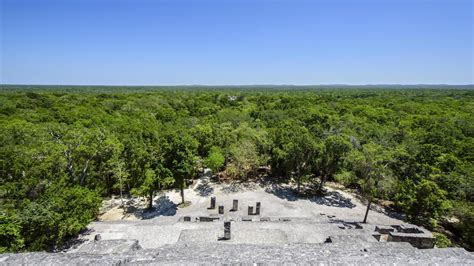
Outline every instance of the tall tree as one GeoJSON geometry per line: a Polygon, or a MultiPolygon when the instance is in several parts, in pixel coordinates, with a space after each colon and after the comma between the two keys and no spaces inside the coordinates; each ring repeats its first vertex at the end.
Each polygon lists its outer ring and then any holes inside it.
{"type": "Polygon", "coordinates": [[[112,170],[112,174],[116,182],[114,187],[119,189],[121,202],[121,206],[122,208],[124,204],[123,200],[123,196],[124,184],[126,180],[129,175],[126,168],[125,167],[125,163],[120,158],[114,157],[111,161],[112,170]]]}
{"type": "Polygon", "coordinates": [[[349,159],[352,165],[354,171],[359,177],[359,184],[361,189],[361,193],[367,200],[367,206],[363,221],[363,223],[367,223],[368,214],[374,197],[383,195],[382,194],[386,191],[391,189],[391,185],[393,180],[389,165],[391,162],[391,158],[384,148],[378,145],[372,144],[363,145],[360,150],[353,150],[349,156],[349,159]]]}
{"type": "Polygon", "coordinates": [[[196,156],[198,145],[197,141],[185,132],[179,132],[178,134],[172,135],[170,142],[170,148],[166,156],[168,160],[168,167],[171,171],[175,179],[175,181],[180,190],[182,204],[185,204],[184,190],[185,186],[186,180],[192,177],[195,172],[196,168],[196,156]]]}
{"type": "Polygon", "coordinates": [[[153,199],[156,193],[164,188],[169,185],[173,183],[173,179],[170,171],[166,168],[162,168],[154,170],[147,167],[144,173],[143,183],[137,188],[132,189],[132,193],[140,196],[144,196],[148,197],[148,209],[153,209],[153,199]]]}
{"type": "Polygon", "coordinates": [[[334,135],[327,137],[324,141],[324,146],[321,155],[318,160],[317,166],[321,173],[321,179],[318,190],[320,192],[322,192],[325,182],[341,168],[343,163],[344,157],[350,150],[351,146],[350,142],[343,137],[338,135],[334,135]]]}
{"type": "Polygon", "coordinates": [[[301,179],[302,175],[307,174],[312,166],[313,158],[319,154],[319,147],[314,138],[304,126],[292,121],[284,121],[278,126],[274,132],[274,146],[272,150],[272,155],[271,160],[274,171],[287,176],[292,176],[296,178],[297,186],[297,192],[300,193],[301,189],[301,179]]]}

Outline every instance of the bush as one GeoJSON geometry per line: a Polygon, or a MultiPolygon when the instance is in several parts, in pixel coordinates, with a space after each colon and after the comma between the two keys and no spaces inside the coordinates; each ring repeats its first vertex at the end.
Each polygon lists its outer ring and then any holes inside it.
{"type": "Polygon", "coordinates": [[[17,223],[15,219],[12,219],[12,216],[0,215],[0,253],[9,252],[16,252],[21,250],[24,246],[24,240],[21,234],[21,226],[17,223]]]}
{"type": "Polygon", "coordinates": [[[449,203],[446,199],[446,192],[440,188],[435,182],[424,179],[417,185],[403,183],[401,191],[396,196],[398,205],[402,207],[408,218],[412,222],[428,226],[432,228],[436,226],[436,220],[444,215],[450,207],[449,203]]]}
{"type": "Polygon", "coordinates": [[[452,247],[452,243],[450,239],[445,235],[441,233],[433,233],[436,239],[435,242],[435,246],[439,248],[441,248],[452,247]]]}
{"type": "Polygon", "coordinates": [[[345,186],[351,186],[358,183],[353,172],[349,171],[342,171],[334,175],[334,180],[344,185],[345,186]]]}

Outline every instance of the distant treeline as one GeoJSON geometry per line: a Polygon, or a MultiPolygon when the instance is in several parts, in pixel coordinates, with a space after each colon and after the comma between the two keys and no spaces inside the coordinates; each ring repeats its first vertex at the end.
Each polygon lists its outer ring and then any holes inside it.
{"type": "Polygon", "coordinates": [[[367,201],[391,200],[394,208],[405,213],[408,221],[439,231],[447,229],[454,234],[449,237],[468,248],[474,246],[474,90],[461,86],[450,89],[420,89],[388,87],[383,89],[345,87],[341,89],[310,86],[249,87],[123,87],[27,86],[1,85],[0,94],[0,252],[31,250],[49,250],[61,247],[66,240],[77,235],[97,215],[102,197],[122,193],[153,197],[159,190],[176,187],[183,190],[188,181],[196,177],[198,168],[209,167],[222,178],[233,180],[245,180],[258,177],[260,168],[270,169],[269,176],[277,182],[294,182],[296,191],[302,194],[324,193],[324,182],[331,180],[358,190],[367,201]]]}
{"type": "Polygon", "coordinates": [[[474,89],[474,84],[460,85],[400,85],[396,84],[378,85],[190,85],[150,86],[122,86],[118,85],[114,86],[96,85],[87,86],[83,85],[14,85],[0,84],[0,91],[12,91],[17,92],[40,91],[45,92],[49,91],[60,92],[90,93],[88,92],[99,93],[131,93],[157,91],[180,91],[184,90],[191,91],[233,91],[237,92],[279,91],[317,91],[321,92],[339,90],[346,90],[358,93],[363,91],[382,90],[447,90],[470,90],[474,89]]]}

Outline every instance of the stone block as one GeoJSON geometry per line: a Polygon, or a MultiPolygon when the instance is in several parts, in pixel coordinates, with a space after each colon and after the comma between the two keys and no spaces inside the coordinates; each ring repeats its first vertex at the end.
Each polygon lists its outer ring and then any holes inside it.
{"type": "Polygon", "coordinates": [[[394,232],[395,230],[395,228],[391,226],[379,225],[378,224],[375,228],[375,231],[380,233],[381,234],[389,234],[390,232],[394,232]]]}
{"type": "Polygon", "coordinates": [[[215,209],[216,207],[216,197],[211,197],[211,200],[209,209],[215,209]]]}
{"type": "Polygon", "coordinates": [[[230,221],[226,221],[225,223],[224,221],[224,235],[223,239],[226,240],[230,240],[231,238],[231,223],[230,221]]]}
{"type": "Polygon", "coordinates": [[[236,199],[233,200],[233,205],[231,211],[238,211],[238,200],[236,199]]]}
{"type": "Polygon", "coordinates": [[[410,243],[414,247],[422,249],[433,248],[435,243],[435,238],[431,235],[432,236],[425,234],[402,233],[396,232],[391,232],[389,233],[387,241],[390,242],[406,242],[410,243]]]}
{"type": "Polygon", "coordinates": [[[257,201],[255,211],[255,215],[260,215],[261,208],[261,204],[262,203],[258,202],[257,201]]]}
{"type": "Polygon", "coordinates": [[[219,217],[215,217],[201,216],[200,218],[199,216],[199,221],[202,222],[212,222],[216,220],[220,220],[220,218],[219,217]]]}

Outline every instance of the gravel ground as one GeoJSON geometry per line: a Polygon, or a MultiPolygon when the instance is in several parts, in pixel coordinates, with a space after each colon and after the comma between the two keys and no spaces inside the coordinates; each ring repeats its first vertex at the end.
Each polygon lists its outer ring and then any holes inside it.
{"type": "MultiPolygon", "coordinates": [[[[177,208],[177,204],[181,201],[179,191],[168,191],[154,198],[155,212],[143,212],[145,202],[134,199],[133,201],[135,211],[127,215],[117,215],[118,206],[106,212],[101,217],[102,221],[131,220],[150,219],[159,220],[165,217],[202,216],[217,214],[217,210],[208,210],[211,195],[218,199],[216,205],[224,205],[225,215],[231,217],[240,217],[246,215],[248,205],[254,205],[259,200],[262,204],[262,211],[261,216],[288,217],[306,217],[316,219],[322,214],[331,215],[343,220],[362,221],[365,213],[366,205],[362,204],[355,196],[344,191],[328,188],[328,195],[324,197],[303,198],[297,197],[290,186],[280,185],[274,185],[260,186],[254,183],[246,184],[215,184],[200,180],[191,188],[185,190],[185,201],[191,201],[191,206],[184,208],[177,208]],[[239,199],[239,212],[229,212],[233,199],[239,199]]],[[[401,220],[390,217],[380,212],[371,211],[369,215],[369,223],[378,224],[401,224],[401,220]]]]}

